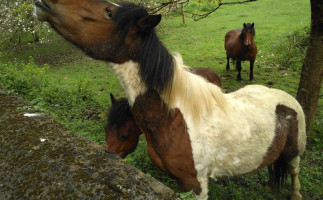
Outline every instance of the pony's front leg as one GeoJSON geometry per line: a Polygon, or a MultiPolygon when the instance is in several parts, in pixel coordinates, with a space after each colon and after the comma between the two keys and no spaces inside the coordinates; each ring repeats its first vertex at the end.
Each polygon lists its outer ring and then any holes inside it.
{"type": "Polygon", "coordinates": [[[227,71],[231,69],[230,68],[229,62],[230,58],[227,54],[227,62],[226,69],[227,71]]]}
{"type": "Polygon", "coordinates": [[[198,180],[200,184],[202,190],[201,190],[200,194],[196,195],[197,200],[207,200],[208,198],[208,176],[198,176],[198,180]]]}
{"type": "Polygon", "coordinates": [[[254,64],[254,60],[251,60],[250,63],[250,81],[253,81],[254,79],[253,72],[254,64]]]}
{"type": "Polygon", "coordinates": [[[239,60],[238,60],[236,62],[236,68],[238,72],[237,79],[239,81],[241,81],[242,80],[241,75],[241,69],[242,69],[241,65],[241,61],[239,60]]]}

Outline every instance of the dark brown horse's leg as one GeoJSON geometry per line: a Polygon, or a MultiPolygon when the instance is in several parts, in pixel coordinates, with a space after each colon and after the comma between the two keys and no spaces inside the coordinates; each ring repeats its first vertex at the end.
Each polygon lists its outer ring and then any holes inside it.
{"type": "Polygon", "coordinates": [[[250,81],[253,81],[254,79],[253,72],[254,64],[254,60],[250,61],[250,81]]]}
{"type": "Polygon", "coordinates": [[[237,60],[236,63],[237,61],[236,65],[236,69],[238,70],[237,80],[240,81],[242,80],[241,75],[241,68],[242,70],[241,65],[241,61],[237,60]]]}
{"type": "Polygon", "coordinates": [[[231,57],[227,56],[227,61],[226,70],[230,70],[229,62],[230,58],[231,57]]]}

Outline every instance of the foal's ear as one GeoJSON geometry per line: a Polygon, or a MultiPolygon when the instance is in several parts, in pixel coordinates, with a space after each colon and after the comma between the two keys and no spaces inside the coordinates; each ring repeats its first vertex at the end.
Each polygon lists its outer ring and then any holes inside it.
{"type": "Polygon", "coordinates": [[[243,26],[245,29],[247,25],[246,24],[245,22],[243,25],[243,26]]]}
{"type": "Polygon", "coordinates": [[[140,28],[140,32],[144,32],[151,29],[155,27],[160,23],[161,19],[161,15],[160,14],[158,15],[149,15],[142,18],[138,21],[138,25],[140,28]]]}
{"type": "Polygon", "coordinates": [[[116,103],[117,101],[113,95],[114,94],[110,93],[110,97],[112,104],[116,103]]]}
{"type": "Polygon", "coordinates": [[[252,29],[254,27],[254,23],[252,23],[251,25],[252,29]]]}

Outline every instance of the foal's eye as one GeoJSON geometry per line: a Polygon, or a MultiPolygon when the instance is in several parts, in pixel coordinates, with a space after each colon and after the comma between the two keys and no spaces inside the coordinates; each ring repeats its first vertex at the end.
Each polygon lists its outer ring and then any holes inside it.
{"type": "Polygon", "coordinates": [[[109,18],[112,18],[112,12],[107,8],[105,8],[106,13],[109,18]]]}

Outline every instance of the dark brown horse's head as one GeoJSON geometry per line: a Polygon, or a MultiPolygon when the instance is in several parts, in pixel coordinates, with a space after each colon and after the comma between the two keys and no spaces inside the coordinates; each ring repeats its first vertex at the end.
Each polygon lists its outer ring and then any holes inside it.
{"type": "Polygon", "coordinates": [[[116,152],[120,157],[125,158],[128,154],[133,152],[137,146],[139,141],[139,137],[141,132],[135,121],[130,109],[127,99],[123,98],[119,100],[115,99],[112,94],[110,94],[112,105],[108,117],[109,117],[107,125],[105,126],[106,140],[105,148],[110,152],[116,152]]]}
{"type": "Polygon", "coordinates": [[[149,15],[146,10],[141,7],[130,4],[121,4],[111,3],[101,0],[42,0],[35,3],[35,10],[37,17],[40,21],[46,21],[60,34],[65,38],[76,45],[84,51],[90,56],[97,59],[104,60],[116,63],[122,63],[130,59],[134,59],[137,55],[141,44],[141,38],[146,32],[153,28],[161,21],[161,15],[149,15]]]}
{"type": "Polygon", "coordinates": [[[254,41],[255,31],[254,27],[254,23],[250,24],[251,23],[244,23],[243,26],[243,30],[242,28],[241,34],[240,36],[244,46],[246,49],[250,49],[251,46],[254,41]]]}

